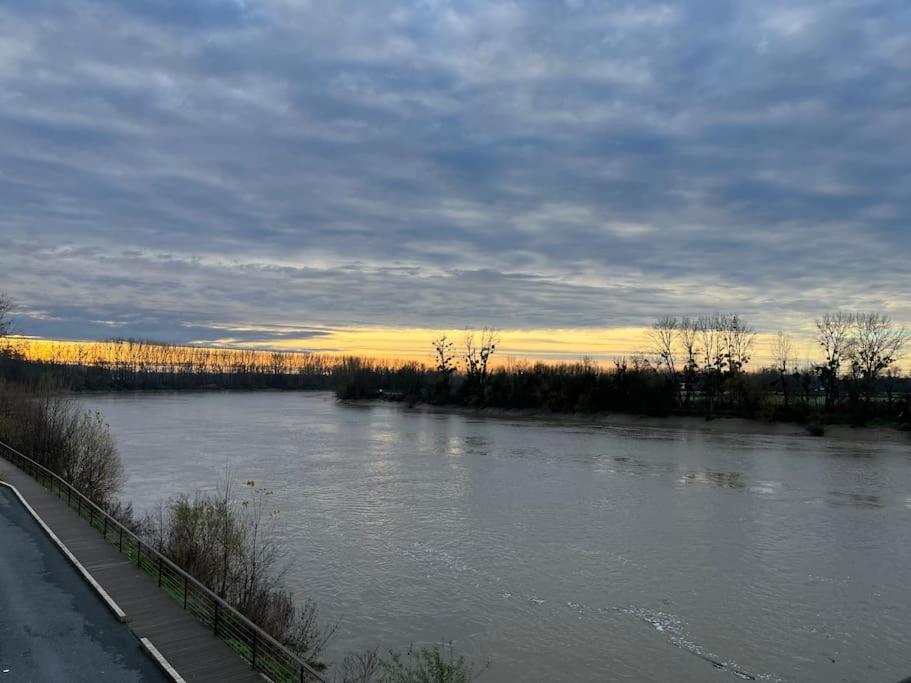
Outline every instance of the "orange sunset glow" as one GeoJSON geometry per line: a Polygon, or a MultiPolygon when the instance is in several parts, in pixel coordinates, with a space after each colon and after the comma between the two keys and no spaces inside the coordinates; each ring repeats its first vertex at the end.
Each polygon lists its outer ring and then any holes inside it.
{"type": "MultiPolygon", "coordinates": [[[[276,351],[286,352],[295,355],[316,354],[328,361],[344,356],[356,356],[393,363],[412,362],[427,364],[432,362],[431,342],[444,334],[453,342],[458,353],[467,332],[459,329],[444,330],[393,328],[326,328],[321,335],[302,339],[290,338],[262,341],[242,341],[228,336],[179,346],[184,349],[218,349],[233,353],[248,349],[264,356],[276,351]]],[[[652,357],[650,329],[630,327],[617,329],[575,329],[504,330],[495,332],[499,340],[497,353],[492,360],[493,368],[516,362],[541,362],[548,363],[573,362],[585,358],[600,364],[609,364],[616,360],[636,355],[652,357]]],[[[10,340],[13,348],[30,360],[89,364],[115,361],[122,349],[119,342],[59,340],[14,337],[10,340]]],[[[755,339],[753,361],[757,368],[771,363],[775,335],[771,333],[758,333],[755,339]]],[[[807,363],[817,360],[819,355],[811,338],[795,337],[794,350],[796,360],[807,363]]]]}

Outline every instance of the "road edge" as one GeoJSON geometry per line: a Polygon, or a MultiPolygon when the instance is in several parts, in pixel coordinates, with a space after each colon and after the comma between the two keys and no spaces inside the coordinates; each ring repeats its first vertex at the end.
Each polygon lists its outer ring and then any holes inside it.
{"type": "Polygon", "coordinates": [[[56,535],[32,507],[16,487],[7,482],[0,480],[0,485],[10,489],[47,535],[63,554],[101,598],[113,613],[119,622],[127,623],[127,615],[79,561],[56,535]]]}
{"type": "Polygon", "coordinates": [[[144,637],[138,639],[141,645],[146,652],[170,678],[175,683],[186,683],[185,681],[176,670],[151,642],[148,638],[144,637]]]}

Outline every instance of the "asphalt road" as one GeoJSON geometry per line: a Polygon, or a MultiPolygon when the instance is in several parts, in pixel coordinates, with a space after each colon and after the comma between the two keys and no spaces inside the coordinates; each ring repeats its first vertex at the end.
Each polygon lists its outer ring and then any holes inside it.
{"type": "Polygon", "coordinates": [[[120,683],[145,682],[161,683],[167,680],[141,647],[126,625],[118,622],[101,600],[68,562],[10,490],[0,485],[0,683],[20,683],[116,681],[120,683]]]}

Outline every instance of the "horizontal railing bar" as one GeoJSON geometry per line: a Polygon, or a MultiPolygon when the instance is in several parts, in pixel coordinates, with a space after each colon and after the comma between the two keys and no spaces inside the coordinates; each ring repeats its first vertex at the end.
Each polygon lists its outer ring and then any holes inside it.
{"type": "MultiPolygon", "coordinates": [[[[266,641],[257,645],[270,646],[276,650],[278,654],[288,659],[318,681],[325,683],[325,679],[306,662],[302,660],[260,627],[254,623],[214,592],[159,551],[145,543],[131,530],[60,476],[45,466],[0,440],[0,447],[20,459],[37,468],[48,477],[62,485],[69,494],[74,494],[85,504],[108,520],[108,524],[112,523],[133,541],[123,550],[129,555],[131,545],[134,551],[141,545],[143,556],[139,560],[159,560],[180,577],[192,583],[194,588],[219,605],[219,611],[225,610],[227,614],[219,617],[223,620],[227,616],[238,619],[245,626],[256,634],[257,639],[261,638],[266,641]]],[[[89,512],[90,520],[95,517],[89,512]]],[[[193,610],[187,609],[192,614],[196,614],[193,610]]]]}

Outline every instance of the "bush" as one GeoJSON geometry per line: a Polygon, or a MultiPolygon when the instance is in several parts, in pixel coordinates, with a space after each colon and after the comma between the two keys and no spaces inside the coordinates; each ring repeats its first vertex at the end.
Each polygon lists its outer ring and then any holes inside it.
{"type": "Polygon", "coordinates": [[[451,643],[447,645],[436,645],[419,649],[409,648],[404,659],[399,653],[391,652],[390,659],[381,663],[381,683],[469,683],[478,677],[485,667],[478,671],[461,656],[456,657],[451,643]]]}
{"type": "Polygon", "coordinates": [[[332,680],[338,683],[377,683],[379,673],[382,663],[379,657],[377,648],[361,653],[349,654],[338,666],[332,680]]]}
{"type": "Polygon", "coordinates": [[[103,421],[100,413],[83,412],[76,411],[71,419],[68,450],[60,465],[61,476],[88,497],[96,501],[112,501],[124,482],[124,473],[123,466],[108,426],[103,421]]]}
{"type": "Polygon", "coordinates": [[[64,478],[89,498],[110,512],[116,512],[123,518],[129,518],[129,508],[120,504],[115,497],[123,483],[123,466],[108,427],[99,414],[83,410],[56,383],[42,382],[34,389],[0,381],[0,439],[64,478]]]}
{"type": "Polygon", "coordinates": [[[333,678],[336,683],[468,683],[476,679],[489,665],[484,666],[477,670],[462,656],[456,657],[451,643],[415,649],[411,646],[404,657],[399,653],[391,651],[388,659],[380,659],[377,649],[369,650],[364,653],[350,655],[344,659],[333,678]]]}
{"type": "Polygon", "coordinates": [[[326,669],[318,657],[335,630],[334,626],[323,627],[318,623],[316,603],[308,600],[298,605],[292,593],[282,588],[281,546],[274,533],[275,511],[267,509],[265,501],[272,492],[256,487],[255,482],[247,482],[245,498],[236,497],[231,486],[227,481],[216,494],[180,495],[163,506],[157,518],[149,518],[145,524],[151,541],[160,551],[222,598],[317,670],[326,669]]]}

